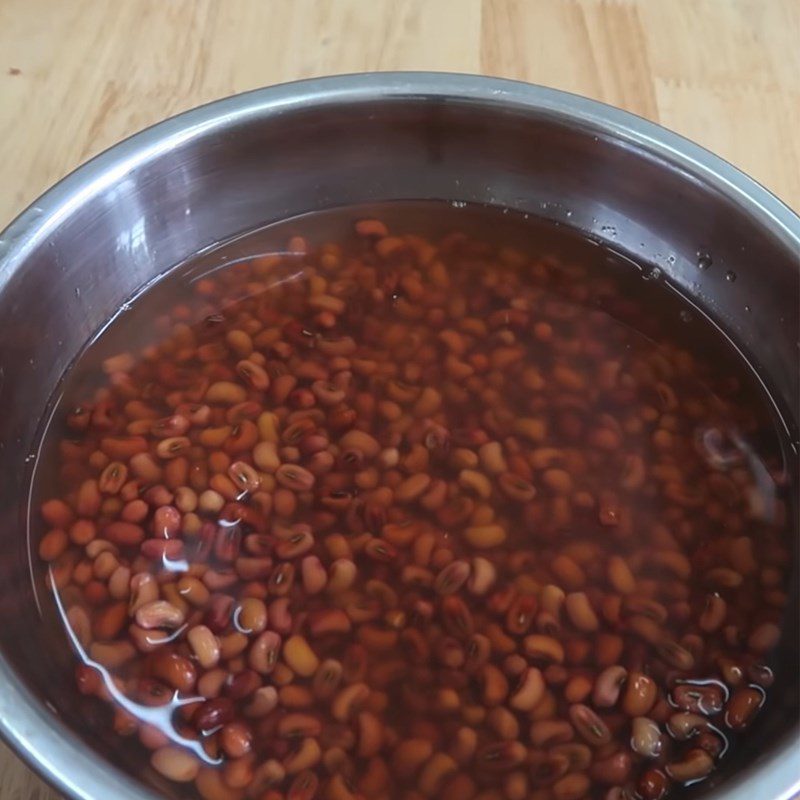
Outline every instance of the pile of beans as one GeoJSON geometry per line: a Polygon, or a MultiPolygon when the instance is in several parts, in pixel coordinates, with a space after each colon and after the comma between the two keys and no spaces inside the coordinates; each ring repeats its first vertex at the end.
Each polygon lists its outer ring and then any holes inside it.
{"type": "Polygon", "coordinates": [[[139,738],[154,771],[208,800],[350,800],[379,798],[411,800],[659,800],[673,787],[705,779],[763,705],[772,675],[765,658],[778,642],[789,553],[775,464],[761,464],[746,443],[762,424],[757,409],[741,403],[740,380],[722,376],[654,330],[653,316],[626,296],[608,274],[452,234],[437,240],[390,233],[380,220],[365,219],[346,240],[313,247],[292,237],[284,254],[253,257],[193,281],[193,292],[152,322],[156,340],[140,352],[122,352],[103,361],[103,384],[65,417],[56,494],[40,506],[46,527],[38,548],[78,655],[78,689],[107,702],[117,735],[139,738]]]}

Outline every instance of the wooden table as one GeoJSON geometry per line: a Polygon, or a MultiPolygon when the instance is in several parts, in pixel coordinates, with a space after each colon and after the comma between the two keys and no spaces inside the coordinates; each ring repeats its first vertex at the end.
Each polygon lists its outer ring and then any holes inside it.
{"type": "MultiPolygon", "coordinates": [[[[0,0],[0,228],[51,184],[91,156],[133,132],[192,106],[251,88],[304,77],[370,70],[419,69],[460,71],[516,78],[580,93],[634,111],[694,139],[748,172],[797,210],[800,203],[800,0],[0,0]]],[[[0,796],[5,800],[55,800],[55,795],[0,745],[0,796]]]]}

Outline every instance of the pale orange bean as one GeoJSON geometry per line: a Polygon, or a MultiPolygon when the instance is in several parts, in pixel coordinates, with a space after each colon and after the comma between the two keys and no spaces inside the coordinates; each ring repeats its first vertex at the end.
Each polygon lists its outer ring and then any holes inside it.
{"type": "Polygon", "coordinates": [[[429,487],[431,483],[431,479],[429,475],[424,473],[418,473],[409,477],[397,486],[394,491],[394,497],[397,502],[402,503],[408,503],[412,502],[421,496],[429,487]]]}
{"type": "Polygon", "coordinates": [[[218,665],[220,658],[220,645],[218,639],[208,627],[204,625],[198,625],[189,629],[187,633],[187,640],[194,656],[196,657],[199,664],[205,669],[212,669],[218,665]]]}
{"type": "Polygon", "coordinates": [[[268,715],[278,706],[279,700],[278,690],[273,686],[262,686],[255,691],[249,703],[244,710],[245,716],[255,718],[260,718],[268,715]]]}
{"type": "Polygon", "coordinates": [[[472,594],[480,596],[485,595],[492,587],[496,580],[496,569],[493,563],[485,558],[478,556],[471,559],[471,573],[467,583],[467,589],[472,594]]]}
{"type": "Polygon", "coordinates": [[[547,584],[541,589],[540,600],[540,605],[542,609],[557,619],[558,618],[566,596],[564,590],[553,584],[547,584]]]}
{"type": "Polygon", "coordinates": [[[339,446],[342,452],[353,450],[359,451],[364,455],[365,459],[370,460],[376,457],[381,449],[377,440],[366,432],[356,429],[349,431],[340,438],[339,442],[339,446]]]}
{"type": "Polygon", "coordinates": [[[247,393],[244,387],[229,381],[219,381],[210,385],[205,394],[205,400],[209,403],[229,406],[244,402],[247,398],[247,393]]]}
{"type": "Polygon", "coordinates": [[[566,595],[565,600],[565,610],[572,624],[579,630],[583,632],[593,632],[599,629],[599,621],[595,612],[587,596],[584,592],[573,592],[566,595]]]}
{"type": "Polygon", "coordinates": [[[449,751],[450,755],[461,765],[467,765],[472,759],[477,749],[478,739],[477,733],[474,728],[468,727],[461,727],[456,732],[450,744],[449,751]]]}
{"type": "Polygon", "coordinates": [[[248,597],[243,599],[238,605],[234,612],[233,617],[234,623],[241,632],[247,635],[258,634],[265,630],[268,620],[268,614],[266,604],[259,598],[248,597]]]}
{"type": "Polygon", "coordinates": [[[466,541],[473,547],[477,549],[490,549],[502,545],[505,541],[507,537],[507,533],[501,525],[494,524],[467,527],[463,534],[466,541]]]}
{"type": "Polygon", "coordinates": [[[547,426],[544,420],[538,418],[531,417],[527,418],[519,418],[514,421],[512,426],[515,433],[535,444],[542,442],[545,438],[547,434],[547,426]]]}
{"type": "Polygon", "coordinates": [[[216,514],[221,511],[225,504],[225,498],[218,492],[212,489],[207,489],[200,494],[198,501],[198,509],[201,513],[212,514],[216,514]]]}
{"type": "Polygon", "coordinates": [[[260,471],[270,474],[274,474],[281,463],[276,442],[272,441],[260,441],[254,448],[252,452],[253,461],[260,471]]]}
{"type": "Polygon", "coordinates": [[[496,441],[484,443],[478,450],[481,465],[485,471],[492,475],[499,475],[508,471],[508,465],[505,459],[501,443],[496,441]]]}
{"type": "Polygon", "coordinates": [[[464,469],[460,471],[458,478],[458,483],[466,492],[482,499],[489,499],[492,494],[492,485],[488,477],[481,472],[470,469],[464,469]]]}
{"type": "Polygon", "coordinates": [[[333,594],[345,591],[351,588],[357,578],[358,570],[355,564],[352,560],[345,558],[338,558],[330,565],[328,581],[326,589],[327,592],[333,594]]]}
{"type": "MultiPolygon", "coordinates": [[[[486,725],[495,733],[498,738],[507,741],[517,740],[519,736],[519,723],[516,715],[510,710],[504,706],[497,706],[490,709],[486,716],[486,725]]],[[[460,707],[460,699],[458,705],[460,707]]]]}
{"type": "Polygon", "coordinates": [[[523,648],[526,655],[536,662],[562,664],[565,657],[564,646],[554,637],[537,634],[531,634],[523,639],[523,648]]]}
{"type": "Polygon", "coordinates": [[[185,613],[179,608],[164,600],[155,600],[140,606],[135,613],[136,622],[141,627],[147,630],[158,628],[177,629],[184,623],[185,613]]]}
{"type": "Polygon", "coordinates": [[[171,781],[183,783],[193,781],[197,776],[200,765],[196,757],[182,747],[167,745],[156,750],[151,757],[151,765],[159,773],[171,781]]]}
{"type": "Polygon", "coordinates": [[[518,685],[508,701],[512,709],[525,712],[530,711],[541,701],[544,696],[546,685],[541,671],[535,667],[527,667],[520,677],[518,685]]]}
{"type": "Polygon", "coordinates": [[[625,595],[633,593],[636,588],[636,581],[625,559],[619,556],[611,556],[608,561],[607,568],[607,574],[609,582],[614,589],[620,594],[625,595]]]}
{"type": "Polygon", "coordinates": [[[560,585],[571,591],[576,591],[581,589],[586,583],[586,577],[584,571],[576,561],[567,555],[560,555],[553,559],[550,566],[560,585]]]}
{"type": "Polygon", "coordinates": [[[652,720],[646,717],[635,717],[632,722],[631,749],[635,752],[647,758],[655,758],[659,756],[662,750],[663,744],[661,731],[658,725],[652,720]]]}
{"type": "Polygon", "coordinates": [[[203,608],[209,603],[210,597],[210,593],[207,587],[196,577],[189,575],[183,575],[177,583],[177,589],[180,596],[194,606],[199,608],[203,608]]]}
{"type": "Polygon", "coordinates": [[[305,638],[298,635],[294,635],[287,639],[283,647],[283,657],[289,667],[297,674],[304,677],[311,677],[318,668],[320,661],[305,638]]]}
{"type": "MultiPolygon", "coordinates": [[[[414,738],[401,741],[394,750],[391,759],[391,766],[393,773],[405,780],[413,780],[418,770],[433,755],[433,744],[430,740],[421,738],[414,738]]],[[[457,732],[455,740],[459,738],[457,732]]]]}
{"type": "Polygon", "coordinates": [[[322,752],[319,743],[315,738],[304,738],[297,749],[284,759],[283,765],[288,775],[293,775],[313,767],[321,760],[322,752]]]}
{"type": "Polygon", "coordinates": [[[423,388],[419,397],[413,406],[412,412],[417,418],[429,417],[438,411],[442,403],[442,396],[440,392],[433,387],[427,386],[423,388]]]}
{"type": "Polygon", "coordinates": [[[331,712],[334,718],[340,722],[344,722],[350,719],[359,712],[368,698],[370,693],[369,685],[363,683],[354,683],[338,691],[331,704],[331,712]]]}
{"type": "Polygon", "coordinates": [[[573,772],[561,778],[553,784],[551,791],[554,800],[582,800],[587,794],[592,783],[586,774],[579,772],[573,772]]]}
{"type": "Polygon", "coordinates": [[[458,770],[458,765],[454,759],[445,753],[438,752],[433,754],[423,767],[419,774],[416,785],[420,792],[427,797],[433,797],[441,787],[446,779],[458,770]]]}

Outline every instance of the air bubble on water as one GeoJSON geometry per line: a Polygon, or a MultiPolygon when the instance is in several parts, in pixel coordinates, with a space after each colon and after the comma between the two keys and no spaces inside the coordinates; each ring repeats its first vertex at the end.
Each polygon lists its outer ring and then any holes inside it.
{"type": "Polygon", "coordinates": [[[569,218],[572,216],[573,212],[570,210],[566,210],[566,212],[565,213],[567,218],[569,218]]]}
{"type": "Polygon", "coordinates": [[[36,453],[30,453],[25,456],[24,462],[25,460],[25,463],[29,463],[36,459],[36,453]]]}
{"type": "Polygon", "coordinates": [[[746,304],[744,308],[745,312],[750,313],[752,310],[750,306],[746,304]]]}
{"type": "Polygon", "coordinates": [[[726,273],[725,277],[728,282],[732,283],[736,281],[737,277],[736,273],[734,271],[730,270],[726,273]]]}
{"type": "Polygon", "coordinates": [[[465,201],[458,201],[455,200],[451,201],[450,205],[455,208],[465,208],[467,204],[465,201]]]}
{"type": "Polygon", "coordinates": [[[693,317],[690,311],[686,309],[681,310],[679,315],[681,320],[686,323],[691,322],[693,317]]]}
{"type": "Polygon", "coordinates": [[[80,297],[81,293],[80,288],[75,286],[74,291],[76,297],[80,297]]]}
{"type": "Polygon", "coordinates": [[[642,276],[644,280],[651,280],[658,281],[662,276],[662,270],[658,267],[654,267],[648,272],[643,272],[642,276]]]}
{"type": "Polygon", "coordinates": [[[713,264],[712,257],[707,252],[703,251],[697,251],[697,268],[703,271],[707,270],[713,264]]]}
{"type": "Polygon", "coordinates": [[[132,306],[130,302],[126,302],[121,305],[119,310],[122,312],[126,312],[131,310],[132,306]]]}
{"type": "Polygon", "coordinates": [[[668,256],[667,260],[670,265],[672,265],[676,263],[676,259],[674,255],[669,255],[671,256],[668,256]]]}
{"type": "Polygon", "coordinates": [[[601,232],[613,238],[617,237],[617,230],[614,226],[608,225],[603,225],[601,228],[601,232]]]}

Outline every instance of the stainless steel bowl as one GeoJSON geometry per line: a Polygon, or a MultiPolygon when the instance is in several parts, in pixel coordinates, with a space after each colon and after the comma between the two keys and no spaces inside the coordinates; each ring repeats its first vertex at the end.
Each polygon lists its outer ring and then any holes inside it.
{"type": "MultiPolygon", "coordinates": [[[[0,509],[0,731],[22,757],[68,796],[88,800],[140,800],[160,796],[137,780],[131,756],[89,726],[73,689],[69,654],[57,629],[40,616],[41,590],[30,567],[27,531],[29,465],[35,454],[37,426],[63,373],[85,343],[138,287],[204,247],[266,222],[330,206],[395,199],[438,199],[497,204],[566,223],[654,265],[724,329],[769,389],[791,442],[798,442],[798,296],[800,288],[800,219],[767,192],[728,164],[678,136],[634,116],[576,96],[519,83],[470,76],[408,73],[337,77],[274,87],[223,100],[176,117],[126,140],[73,173],[28,209],[0,236],[0,509]],[[698,269],[698,253],[714,262],[705,272],[698,269]]],[[[798,725],[797,591],[783,641],[781,682],[736,760],[699,790],[704,796],[732,800],[786,800],[800,788],[800,729],[798,725]]]]}

